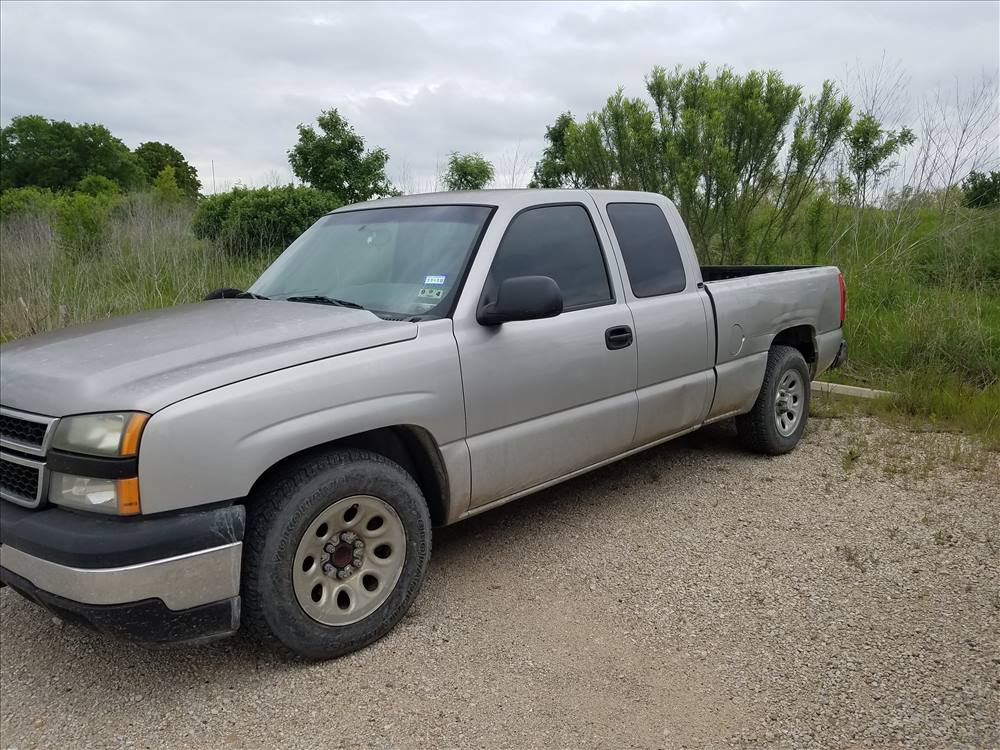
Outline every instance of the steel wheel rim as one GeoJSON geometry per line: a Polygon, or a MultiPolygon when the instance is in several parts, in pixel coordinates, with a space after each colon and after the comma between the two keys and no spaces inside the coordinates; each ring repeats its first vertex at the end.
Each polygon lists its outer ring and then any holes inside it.
{"type": "Polygon", "coordinates": [[[300,540],[292,565],[293,588],[299,605],[308,616],[324,625],[341,626],[358,622],[373,613],[386,601],[398,582],[405,558],[406,534],[399,516],[389,504],[377,497],[366,495],[354,495],[336,501],[320,512],[312,521],[300,540]]]}
{"type": "Polygon", "coordinates": [[[782,376],[777,387],[774,403],[775,422],[778,433],[785,438],[793,434],[798,427],[802,418],[805,400],[805,389],[803,380],[799,372],[795,370],[787,370],[782,376]]]}

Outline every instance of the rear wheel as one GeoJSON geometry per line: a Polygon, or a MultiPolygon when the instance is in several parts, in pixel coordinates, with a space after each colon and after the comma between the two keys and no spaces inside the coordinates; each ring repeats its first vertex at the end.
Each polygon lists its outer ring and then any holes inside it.
{"type": "Polygon", "coordinates": [[[399,465],[377,454],[354,450],[333,452],[289,469],[262,486],[249,501],[243,577],[244,624],[259,641],[307,658],[331,658],[354,651],[382,637],[401,619],[414,600],[425,577],[431,544],[431,523],[426,503],[414,479],[399,465]]]}
{"type": "Polygon", "coordinates": [[[779,345],[771,348],[766,366],[764,380],[757,399],[751,411],[736,418],[737,429],[741,442],[752,451],[773,455],[787,453],[797,445],[804,431],[807,420],[810,396],[810,376],[808,366],[800,351],[791,347],[779,345]]]}

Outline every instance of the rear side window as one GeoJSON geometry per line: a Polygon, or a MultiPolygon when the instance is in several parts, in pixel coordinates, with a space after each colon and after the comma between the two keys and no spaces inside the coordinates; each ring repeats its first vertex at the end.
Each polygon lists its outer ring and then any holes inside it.
{"type": "Polygon", "coordinates": [[[606,207],[624,259],[631,288],[636,297],[646,297],[678,292],[685,288],[686,282],[683,266],[677,244],[661,207],[653,204],[635,203],[613,203],[606,207]]]}
{"type": "Polygon", "coordinates": [[[500,282],[507,278],[530,275],[548,276],[556,281],[563,295],[564,309],[578,308],[607,303],[613,299],[603,255],[590,216],[581,205],[558,205],[529,209],[517,215],[510,224],[497,251],[485,290],[488,298],[494,300],[500,282]]]}

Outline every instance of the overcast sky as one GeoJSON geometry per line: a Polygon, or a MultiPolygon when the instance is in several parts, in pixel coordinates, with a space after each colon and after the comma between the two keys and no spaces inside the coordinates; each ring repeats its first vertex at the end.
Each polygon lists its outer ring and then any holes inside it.
{"type": "Polygon", "coordinates": [[[296,124],[312,121],[321,110],[336,106],[371,144],[385,147],[391,155],[390,176],[410,189],[432,189],[435,170],[451,150],[484,152],[504,172],[515,150],[532,162],[540,154],[545,126],[566,109],[579,116],[598,108],[619,84],[634,96],[643,93],[643,78],[653,65],[729,65],[740,71],[773,67],[814,93],[826,77],[845,82],[852,66],[898,65],[908,75],[910,100],[985,74],[996,76],[1000,62],[1000,2],[797,3],[697,3],[658,4],[569,2],[549,4],[431,3],[83,3],[3,2],[0,6],[0,121],[19,114],[40,114],[50,118],[103,123],[131,147],[150,139],[175,144],[198,169],[206,193],[212,190],[212,161],[218,189],[236,182],[257,185],[291,180],[286,153],[296,139],[296,124]]]}

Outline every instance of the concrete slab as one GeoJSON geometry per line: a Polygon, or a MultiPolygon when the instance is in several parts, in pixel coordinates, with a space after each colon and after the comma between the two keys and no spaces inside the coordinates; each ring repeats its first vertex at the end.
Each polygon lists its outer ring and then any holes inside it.
{"type": "Polygon", "coordinates": [[[888,391],[817,381],[812,381],[812,391],[823,392],[852,397],[871,399],[889,397],[896,395],[895,393],[888,391]]]}

